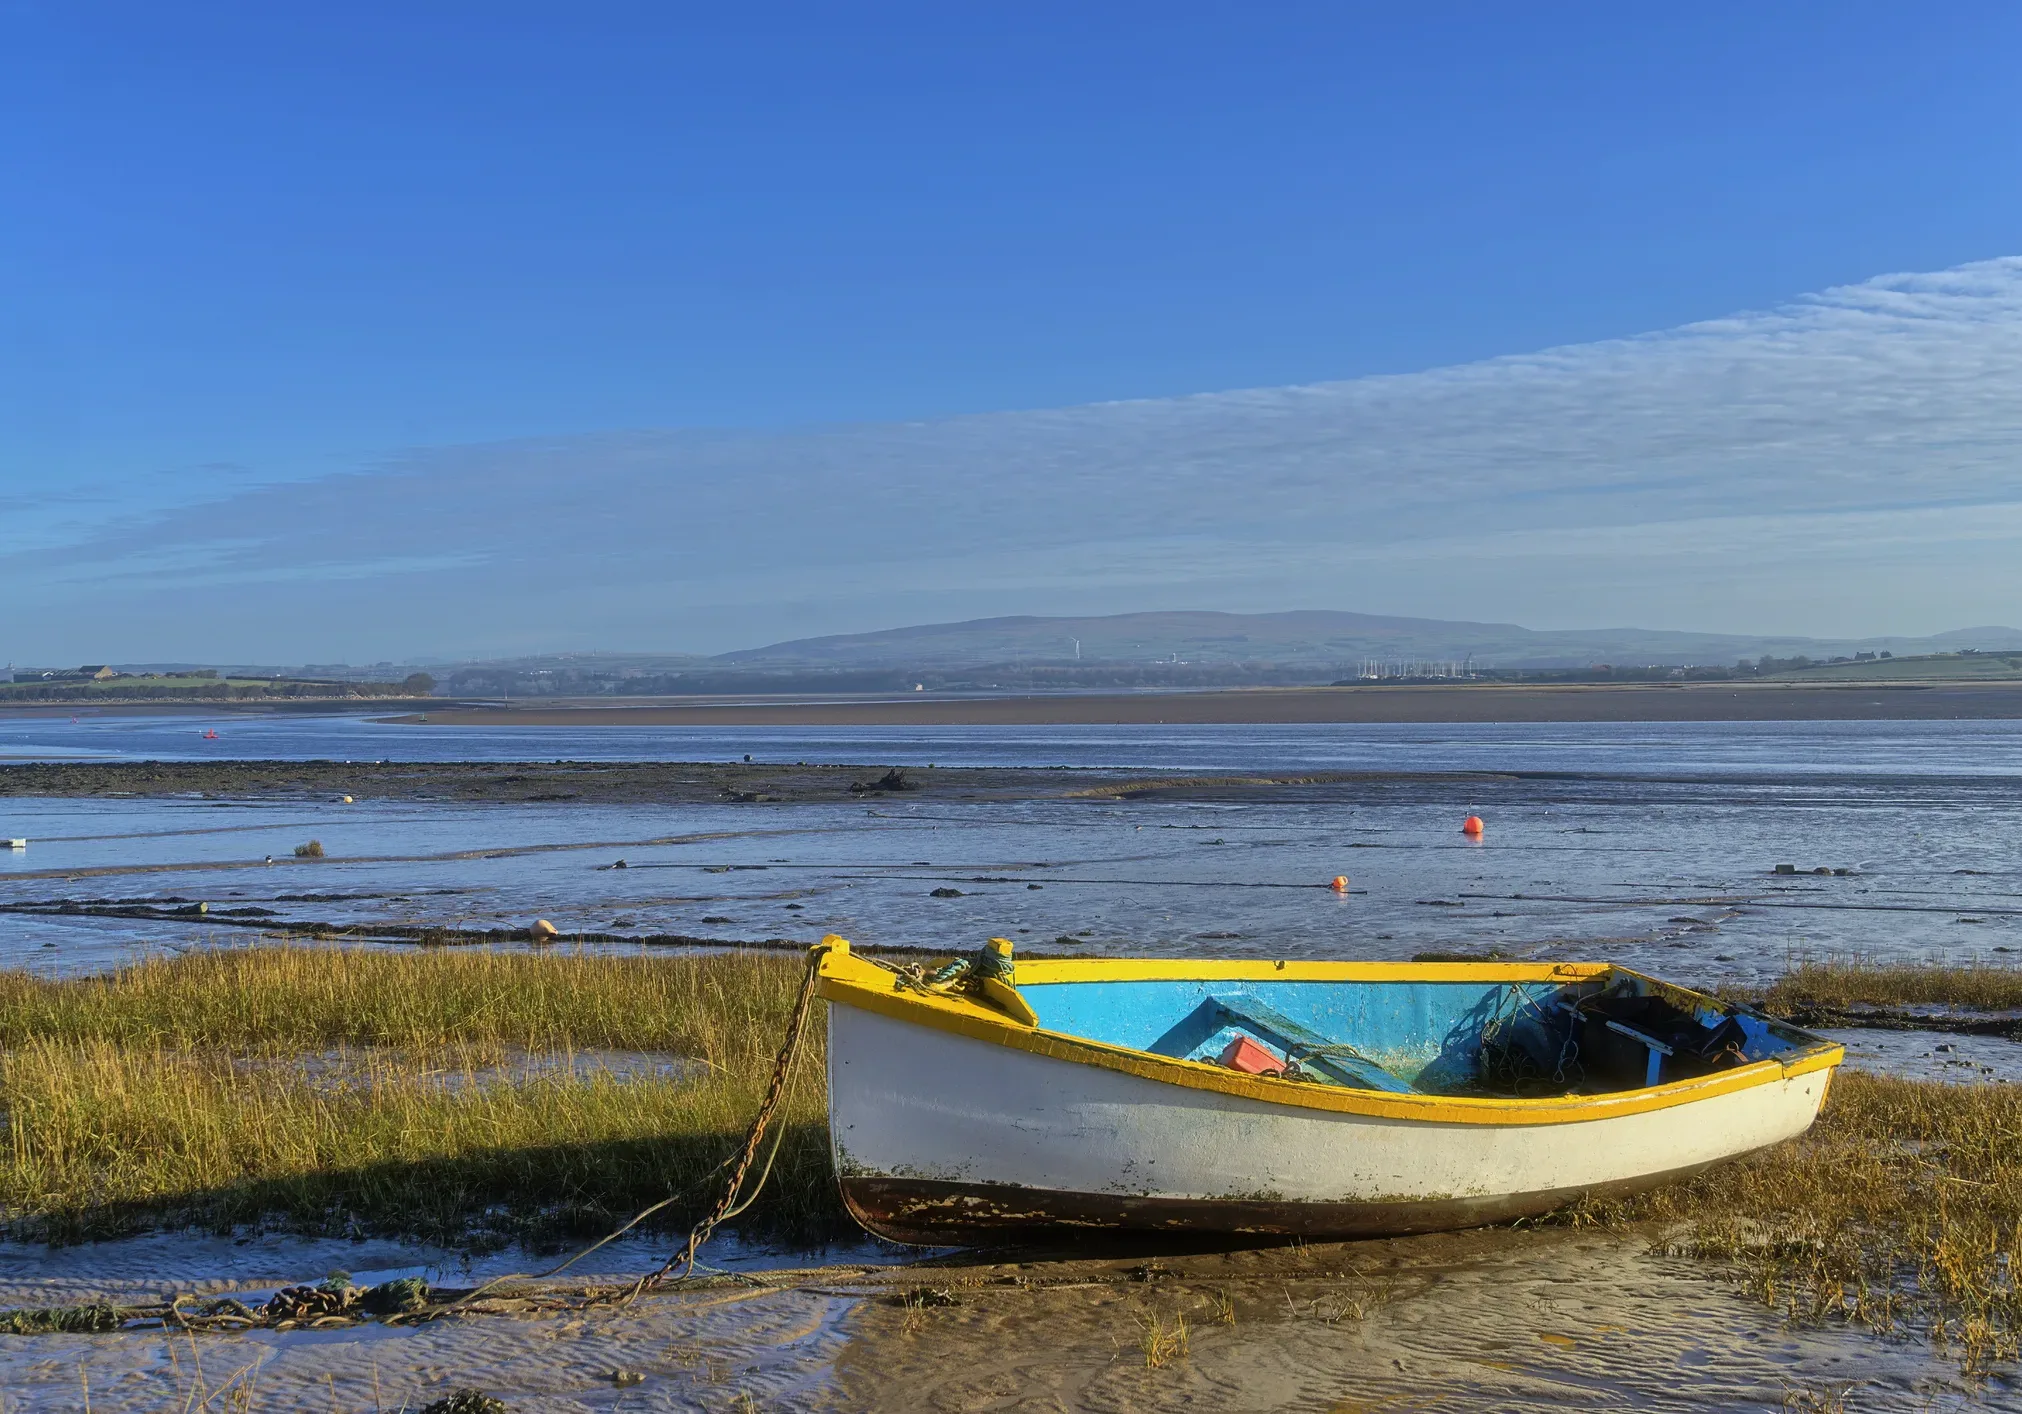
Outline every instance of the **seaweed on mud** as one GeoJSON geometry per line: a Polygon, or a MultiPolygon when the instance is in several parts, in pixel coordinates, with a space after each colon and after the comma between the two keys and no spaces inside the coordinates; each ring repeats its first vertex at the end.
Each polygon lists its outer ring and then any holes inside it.
{"type": "Polygon", "coordinates": [[[851,793],[857,795],[914,791],[921,789],[917,784],[908,780],[902,768],[889,768],[880,779],[869,782],[852,782],[848,788],[851,793]]]}
{"type": "Polygon", "coordinates": [[[501,1400],[480,1391],[465,1388],[434,1401],[422,1407],[418,1414],[509,1414],[509,1407],[501,1400]]]}
{"type": "Polygon", "coordinates": [[[0,1334],[94,1333],[119,1330],[125,1319],[124,1312],[109,1303],[100,1302],[72,1306],[18,1309],[0,1312],[0,1334]]]}

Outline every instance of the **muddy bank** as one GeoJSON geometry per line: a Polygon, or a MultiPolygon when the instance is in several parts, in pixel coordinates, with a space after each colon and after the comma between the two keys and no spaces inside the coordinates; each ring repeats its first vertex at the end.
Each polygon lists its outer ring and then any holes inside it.
{"type": "Polygon", "coordinates": [[[2022,719],[2022,683],[1923,687],[1842,684],[1803,686],[1718,683],[1665,685],[1440,686],[1253,689],[1121,694],[741,702],[660,700],[619,707],[601,701],[504,707],[432,707],[427,714],[386,719],[419,726],[762,726],[1182,724],[1665,722],[2022,719]]]}
{"type": "Polygon", "coordinates": [[[213,795],[237,798],[441,801],[460,803],[708,804],[879,799],[973,799],[1050,797],[1122,781],[1122,775],[1064,768],[927,768],[769,763],[427,762],[290,762],[265,759],[186,762],[32,763],[0,765],[0,796],[55,797],[213,795]]]}
{"type": "Polygon", "coordinates": [[[2022,1041],[2022,1016],[2014,1013],[1978,1013],[1968,1009],[1799,1006],[1775,1008],[1777,1014],[1797,1025],[1812,1030],[1849,1029],[1931,1033],[2022,1041]]]}
{"type": "Polygon", "coordinates": [[[787,763],[589,762],[364,762],[223,760],[219,761],[0,764],[0,797],[215,797],[270,800],[386,800],[508,804],[696,804],[867,801],[1005,801],[1052,799],[1243,799],[1262,790],[1308,786],[1429,782],[1465,786],[1517,781],[1515,774],[1474,772],[1404,773],[1356,771],[1183,776],[1070,767],[905,767],[787,763]]]}
{"type": "MultiPolygon", "coordinates": [[[[728,949],[804,953],[811,944],[807,938],[736,938],[675,933],[609,932],[587,929],[554,934],[529,927],[477,928],[387,920],[283,919],[261,906],[212,909],[201,903],[172,897],[159,899],[61,898],[0,903],[0,915],[70,918],[83,917],[184,923],[201,922],[207,927],[249,930],[265,940],[308,940],[351,943],[410,944],[421,947],[610,945],[712,951],[728,949]]],[[[855,946],[865,954],[948,958],[950,948],[871,943],[855,946]]],[[[278,897],[277,902],[358,901],[356,896],[295,895],[278,897]]],[[[1071,955],[1031,948],[1024,956],[1045,957],[1071,955]]]]}

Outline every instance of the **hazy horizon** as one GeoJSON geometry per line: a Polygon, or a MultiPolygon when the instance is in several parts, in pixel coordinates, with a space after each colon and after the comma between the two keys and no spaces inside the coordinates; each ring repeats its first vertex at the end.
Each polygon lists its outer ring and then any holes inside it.
{"type": "MultiPolygon", "coordinates": [[[[1091,661],[1144,661],[1145,653],[1125,651],[1104,631],[1149,620],[1230,620],[1213,628],[1281,631],[1242,649],[1218,648],[1220,658],[1286,661],[1288,644],[1310,658],[1312,644],[1285,632],[1284,620],[1335,618],[1370,621],[1358,627],[1375,632],[1371,651],[1411,656],[1446,656],[1449,641],[1454,658],[1470,652],[1484,667],[1505,666],[1491,646],[1499,634],[1516,635],[1520,646],[1503,650],[1503,657],[1616,653],[1631,664],[1644,652],[1654,661],[1691,661],[1716,667],[1738,657],[1887,648],[1896,654],[1985,649],[1999,654],[2022,646],[2022,628],[1996,624],[1962,626],[1932,635],[1861,635],[1826,637],[1710,633],[1687,630],[1652,630],[1632,625],[1587,625],[1542,631],[1514,623],[1366,615],[1350,610],[1295,609],[1245,614],[1199,609],[1166,609],[1099,615],[1007,615],[965,620],[882,626],[876,629],[744,645],[713,655],[672,647],[624,644],[539,650],[520,654],[342,659],[201,657],[109,660],[122,670],[219,667],[272,669],[466,666],[520,661],[661,660],[673,662],[743,662],[755,668],[821,660],[840,668],[928,663],[953,640],[1008,644],[997,660],[1007,662],[1044,656],[1091,661]],[[1034,625],[1062,634],[1089,633],[1083,641],[1061,636],[1055,654],[1029,652],[1034,625]],[[944,642],[923,656],[895,650],[937,638],[944,642]],[[1388,636],[1395,649],[1373,647],[1388,636]]],[[[37,671],[79,666],[67,661],[12,664],[37,671]]],[[[1156,625],[1174,644],[1198,640],[1174,637],[1188,625],[1156,625]]],[[[1342,661],[1362,656],[1360,649],[1340,649],[1342,661]]],[[[993,660],[972,650],[963,655],[978,662],[993,660]]]]}

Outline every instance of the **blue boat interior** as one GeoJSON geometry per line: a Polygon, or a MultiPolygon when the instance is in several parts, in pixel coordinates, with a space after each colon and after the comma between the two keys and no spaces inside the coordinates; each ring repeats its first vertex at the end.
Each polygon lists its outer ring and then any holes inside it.
{"type": "Polygon", "coordinates": [[[1019,988],[1043,1028],[1148,1053],[1325,1085],[1401,1093],[1514,1096],[1613,1093],[1710,1073],[1805,1047],[1812,1038],[1749,1011],[1661,988],[1634,974],[1610,972],[1577,983],[1454,981],[1367,982],[1150,980],[1028,984],[1019,988]]]}

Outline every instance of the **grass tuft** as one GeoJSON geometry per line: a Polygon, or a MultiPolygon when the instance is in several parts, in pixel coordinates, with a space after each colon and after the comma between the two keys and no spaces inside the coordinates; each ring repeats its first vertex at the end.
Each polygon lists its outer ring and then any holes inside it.
{"type": "Polygon", "coordinates": [[[1176,1310],[1168,1314],[1149,1308],[1139,1314],[1140,1344],[1147,1369],[1157,1369],[1187,1358],[1190,1352],[1191,1331],[1184,1313],[1176,1310]]]}

